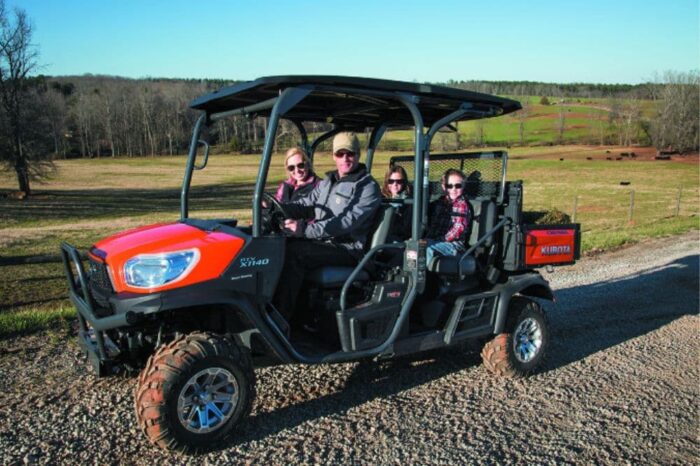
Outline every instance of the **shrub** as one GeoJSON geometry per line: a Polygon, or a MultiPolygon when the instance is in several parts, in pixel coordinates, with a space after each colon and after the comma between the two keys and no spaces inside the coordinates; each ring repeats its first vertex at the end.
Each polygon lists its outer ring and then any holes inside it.
{"type": "Polygon", "coordinates": [[[547,211],[527,211],[523,212],[523,221],[527,224],[564,224],[571,223],[571,219],[569,215],[555,208],[547,211]]]}

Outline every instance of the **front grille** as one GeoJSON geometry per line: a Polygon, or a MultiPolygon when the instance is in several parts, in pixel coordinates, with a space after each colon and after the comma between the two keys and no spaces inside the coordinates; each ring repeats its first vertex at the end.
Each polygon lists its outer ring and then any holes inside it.
{"type": "Polygon", "coordinates": [[[99,306],[107,308],[109,307],[108,296],[114,293],[107,269],[106,264],[95,260],[91,257],[89,257],[89,261],[88,276],[91,293],[95,301],[99,306]]]}
{"type": "Polygon", "coordinates": [[[89,264],[88,277],[91,283],[105,291],[113,292],[111,283],[106,266],[104,263],[95,260],[89,257],[89,264]]]}

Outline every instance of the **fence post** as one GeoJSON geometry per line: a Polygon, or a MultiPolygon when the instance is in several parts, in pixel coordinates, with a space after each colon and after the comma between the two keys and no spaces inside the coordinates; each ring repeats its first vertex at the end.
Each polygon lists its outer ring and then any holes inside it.
{"type": "Polygon", "coordinates": [[[631,190],[630,193],[630,202],[629,213],[629,217],[628,221],[631,223],[633,219],[634,205],[635,190],[631,190]]]}
{"type": "Polygon", "coordinates": [[[676,205],[675,215],[676,217],[679,216],[681,199],[682,191],[682,187],[679,187],[678,192],[677,200],[676,205]]]}
{"type": "Polygon", "coordinates": [[[578,196],[575,196],[574,199],[573,209],[572,218],[572,223],[576,223],[577,212],[578,196]]]}

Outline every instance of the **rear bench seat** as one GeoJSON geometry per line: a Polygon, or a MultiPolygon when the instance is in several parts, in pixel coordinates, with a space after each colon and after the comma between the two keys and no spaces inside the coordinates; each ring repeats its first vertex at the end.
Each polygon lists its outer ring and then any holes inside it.
{"type": "MultiPolygon", "coordinates": [[[[475,243],[489,231],[494,227],[496,219],[496,205],[494,201],[489,198],[484,199],[468,199],[472,210],[471,231],[468,240],[467,247],[475,243]]],[[[459,275],[460,257],[436,256],[433,260],[431,264],[427,264],[429,271],[444,275],[459,275]]],[[[476,270],[476,260],[474,258],[490,247],[493,243],[493,237],[491,237],[471,255],[462,259],[462,272],[466,275],[473,274],[476,270]]]]}

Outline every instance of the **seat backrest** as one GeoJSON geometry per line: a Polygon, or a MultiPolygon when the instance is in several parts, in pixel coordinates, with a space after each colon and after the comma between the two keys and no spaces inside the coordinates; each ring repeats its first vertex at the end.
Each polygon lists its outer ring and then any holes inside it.
{"type": "Polygon", "coordinates": [[[391,226],[395,212],[397,208],[395,205],[382,203],[382,204],[379,208],[375,218],[375,226],[370,243],[370,249],[386,242],[391,226]]]}
{"type": "MultiPolygon", "coordinates": [[[[473,220],[472,218],[471,232],[468,243],[472,245],[474,244],[489,231],[494,227],[496,219],[496,205],[494,201],[490,199],[468,199],[472,209],[473,220]]],[[[493,236],[484,243],[483,247],[489,247],[493,241],[493,236]]]]}
{"type": "Polygon", "coordinates": [[[444,190],[442,189],[442,185],[440,181],[429,181],[429,191],[428,202],[431,202],[441,197],[445,194],[444,190]]]}

